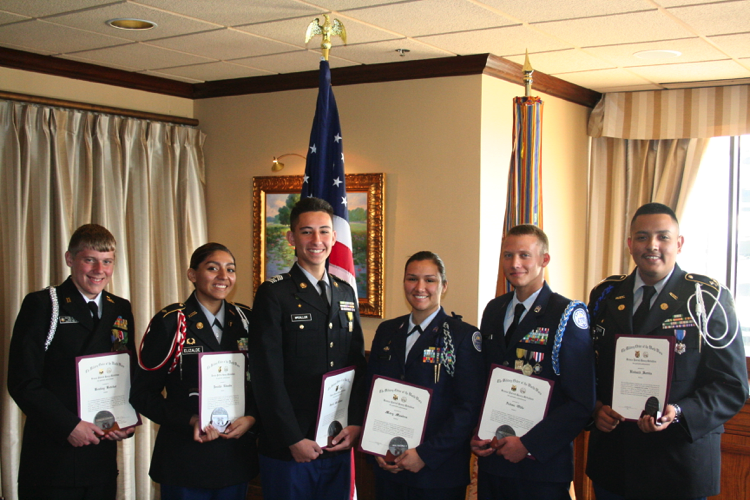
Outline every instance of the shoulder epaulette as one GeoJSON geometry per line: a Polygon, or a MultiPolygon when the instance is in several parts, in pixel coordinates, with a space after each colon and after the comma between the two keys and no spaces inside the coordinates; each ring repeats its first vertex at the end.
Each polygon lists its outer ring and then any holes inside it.
{"type": "Polygon", "coordinates": [[[241,308],[246,311],[251,312],[252,310],[252,308],[244,304],[239,303],[235,302],[232,302],[232,306],[233,305],[238,308],[241,308]]]}
{"type": "Polygon", "coordinates": [[[271,284],[276,283],[290,277],[291,276],[288,272],[283,274],[276,275],[266,280],[268,282],[273,283],[271,284]]]}
{"type": "Polygon", "coordinates": [[[716,280],[712,278],[702,275],[691,273],[687,273],[685,276],[686,281],[693,282],[697,282],[709,286],[713,288],[717,291],[721,288],[721,284],[716,280]]]}
{"type": "Polygon", "coordinates": [[[624,281],[627,277],[629,275],[613,275],[604,279],[597,284],[596,287],[608,282],[619,282],[624,281]]]}
{"type": "Polygon", "coordinates": [[[167,306],[161,310],[163,317],[165,317],[172,313],[183,310],[185,307],[184,303],[176,303],[168,306],[167,306]]]}

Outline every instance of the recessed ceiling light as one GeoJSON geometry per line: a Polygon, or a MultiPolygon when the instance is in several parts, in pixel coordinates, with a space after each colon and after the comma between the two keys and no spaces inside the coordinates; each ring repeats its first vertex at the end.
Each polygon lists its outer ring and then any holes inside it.
{"type": "Polygon", "coordinates": [[[109,20],[105,23],[114,28],[126,30],[137,30],[142,31],[152,29],[158,25],[154,22],[146,20],[127,18],[118,18],[109,20]]]}
{"type": "Polygon", "coordinates": [[[675,58],[681,56],[682,54],[681,52],[674,50],[647,50],[634,53],[633,56],[638,58],[645,59],[658,59],[675,58]]]}

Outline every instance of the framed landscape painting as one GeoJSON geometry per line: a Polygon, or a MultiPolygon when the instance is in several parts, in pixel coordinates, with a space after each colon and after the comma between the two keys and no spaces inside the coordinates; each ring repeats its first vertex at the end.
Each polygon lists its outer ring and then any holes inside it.
{"type": "MultiPolygon", "coordinates": [[[[384,229],[383,220],[384,174],[346,174],[346,182],[349,219],[352,234],[353,254],[360,310],[361,316],[383,317],[383,243],[384,229]]],[[[302,176],[261,176],[253,179],[253,203],[254,293],[262,282],[273,276],[287,272],[294,262],[293,249],[286,240],[286,234],[289,229],[289,217],[291,209],[299,199],[303,180],[302,176]]]]}

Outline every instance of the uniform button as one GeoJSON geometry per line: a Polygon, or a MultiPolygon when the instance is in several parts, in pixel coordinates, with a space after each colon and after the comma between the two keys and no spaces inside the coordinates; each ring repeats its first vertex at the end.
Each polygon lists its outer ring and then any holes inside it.
{"type": "Polygon", "coordinates": [[[331,368],[332,367],[334,366],[334,362],[332,360],[330,363],[331,368]]]}
{"type": "Polygon", "coordinates": [[[334,347],[334,343],[332,341],[330,344],[330,348],[333,348],[334,347]]]}
{"type": "Polygon", "coordinates": [[[329,323],[328,327],[330,328],[328,329],[333,329],[333,324],[331,323],[329,323]]]}
{"type": "Polygon", "coordinates": [[[304,325],[299,325],[300,330],[301,329],[304,329],[304,325]]]}

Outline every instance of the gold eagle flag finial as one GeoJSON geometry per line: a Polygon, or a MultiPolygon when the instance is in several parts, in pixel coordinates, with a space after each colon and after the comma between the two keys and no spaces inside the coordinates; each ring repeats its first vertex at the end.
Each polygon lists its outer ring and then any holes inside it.
{"type": "Polygon", "coordinates": [[[321,48],[324,59],[327,61],[329,57],[329,52],[332,46],[331,41],[331,36],[339,36],[345,45],[347,43],[346,38],[346,30],[341,20],[335,19],[331,25],[328,13],[324,15],[324,24],[320,26],[319,17],[310,22],[306,30],[305,41],[306,45],[314,36],[322,35],[322,39],[321,48]]]}

